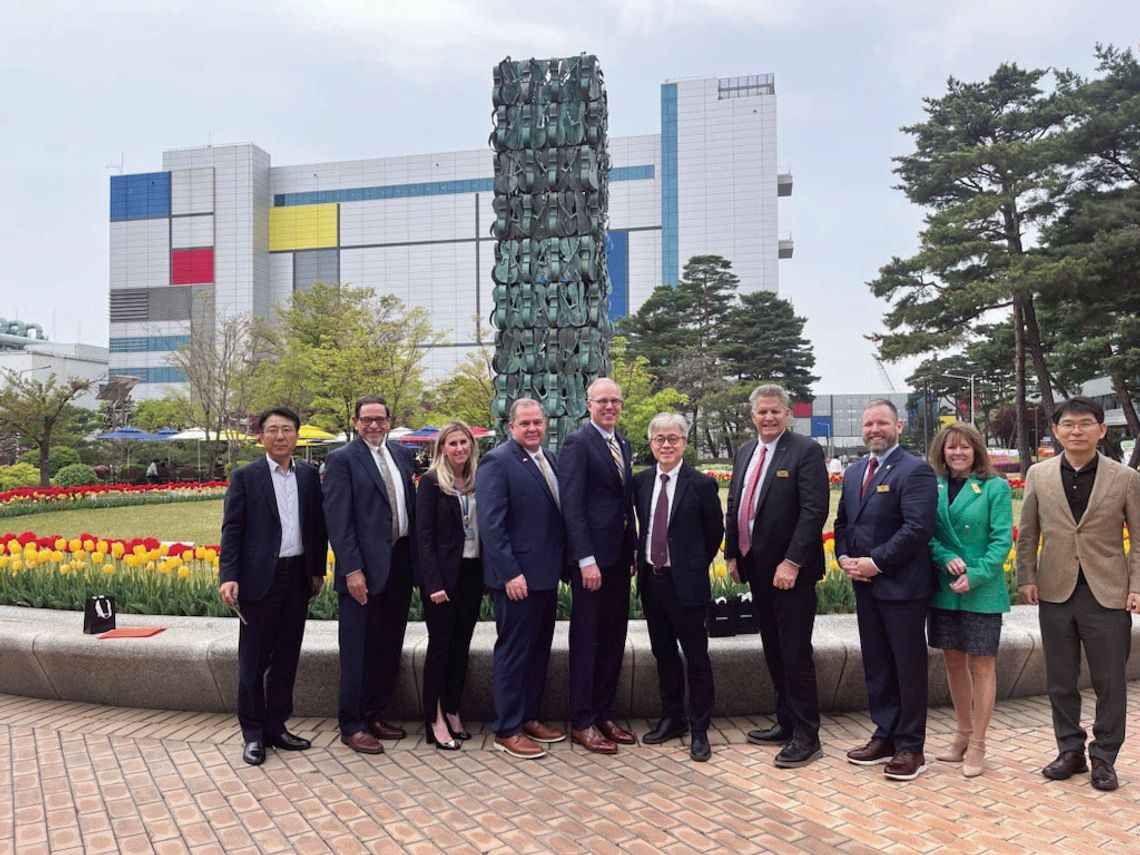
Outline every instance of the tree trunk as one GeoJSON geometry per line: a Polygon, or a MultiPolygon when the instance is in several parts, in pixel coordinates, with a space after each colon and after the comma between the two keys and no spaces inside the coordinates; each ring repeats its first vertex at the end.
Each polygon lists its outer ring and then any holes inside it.
{"type": "Polygon", "coordinates": [[[1032,296],[1028,295],[1022,298],[1025,341],[1032,359],[1039,386],[1041,401],[1046,413],[1051,416],[1055,405],[1051,379],[1045,359],[1032,296]]]}
{"type": "Polygon", "coordinates": [[[50,465],[49,456],[51,444],[51,430],[46,430],[41,440],[39,446],[39,464],[40,488],[48,488],[51,486],[50,475],[50,465]]]}
{"type": "Polygon", "coordinates": [[[1025,476],[1031,462],[1031,453],[1028,434],[1029,421],[1026,397],[1026,357],[1022,298],[1015,296],[1013,304],[1013,315],[1015,339],[1015,385],[1016,441],[1020,459],[1020,469],[1022,477],[1025,476]]]}

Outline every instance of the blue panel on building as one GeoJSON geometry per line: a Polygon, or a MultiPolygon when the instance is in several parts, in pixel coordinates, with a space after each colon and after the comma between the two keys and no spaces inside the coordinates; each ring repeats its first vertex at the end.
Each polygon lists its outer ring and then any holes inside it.
{"type": "Polygon", "coordinates": [[[677,84],[668,83],[661,86],[661,150],[662,172],[661,178],[662,284],[675,285],[679,280],[678,174],[677,157],[677,84]]]}
{"type": "Polygon", "coordinates": [[[811,437],[830,437],[832,434],[832,418],[829,414],[828,416],[811,416],[811,437]]]}
{"type": "Polygon", "coordinates": [[[608,276],[611,288],[609,299],[609,320],[615,322],[629,314],[629,268],[628,231],[607,231],[605,244],[608,276]]]}
{"type": "Polygon", "coordinates": [[[179,383],[186,382],[186,377],[179,369],[172,367],[161,366],[157,367],[115,368],[109,370],[110,376],[131,376],[139,378],[141,383],[179,383]]]}
{"type": "Polygon", "coordinates": [[[143,174],[111,176],[110,205],[110,220],[117,221],[169,217],[171,208],[171,185],[169,172],[156,172],[143,174]]]}
{"type": "Polygon", "coordinates": [[[111,337],[109,341],[109,351],[113,353],[136,352],[164,352],[173,351],[189,345],[190,337],[186,335],[170,335],[164,336],[111,337]]]}

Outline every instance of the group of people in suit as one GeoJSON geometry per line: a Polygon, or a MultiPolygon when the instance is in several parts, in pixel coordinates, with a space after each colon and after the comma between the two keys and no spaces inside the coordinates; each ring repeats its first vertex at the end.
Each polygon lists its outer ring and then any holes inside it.
{"type": "MultiPolygon", "coordinates": [[[[747,733],[748,742],[778,747],[774,765],[797,769],[821,757],[820,715],[812,648],[817,583],[826,571],[822,535],[829,508],[828,473],[820,445],[790,431],[791,401],[781,386],[762,384],[749,396],[756,437],[737,449],[724,513],[715,482],[683,461],[690,425],[681,413],[658,413],[647,428],[654,465],[633,474],[631,444],[616,428],[624,403],[617,383],[600,377],[587,390],[589,421],[565,439],[557,457],[545,447],[546,419],[540,402],[522,397],[510,407],[508,440],[482,457],[467,425],[455,421],[439,431],[432,467],[414,487],[412,454],[386,438],[391,418],[385,401],[369,395],[356,402],[356,439],[327,458],[323,489],[315,469],[292,460],[300,419],[284,407],[270,410],[258,420],[266,457],[233,472],[223,522],[220,594],[240,615],[238,708],[246,763],[262,763],[266,747],[301,751],[310,743],[286,730],[307,605],[324,581],[326,540],[334,549],[339,607],[341,742],[361,753],[382,753],[382,741],[407,735],[381,718],[394,690],[413,585],[418,585],[429,637],[422,687],[426,742],[455,751],[469,737],[459,711],[472,633],[487,591],[497,627],[493,661],[494,748],[519,759],[534,759],[568,734],[543,720],[542,710],[560,580],[572,587],[569,651],[570,739],[592,753],[613,754],[638,738],[616,721],[613,707],[625,646],[631,578],[636,577],[659,678],[661,717],[641,741],[655,745],[688,733],[691,758],[707,761],[714,688],[705,621],[710,594],[709,566],[722,543],[729,574],[753,589],[766,665],[775,691],[775,723],[747,733]]],[[[873,735],[845,756],[853,765],[879,765],[892,780],[912,780],[926,768],[927,642],[944,651],[957,731],[938,759],[961,764],[968,778],[984,769],[985,735],[996,697],[995,662],[1003,613],[1009,609],[1003,568],[1013,538],[1009,483],[995,473],[978,430],[958,422],[938,432],[926,461],[900,448],[901,419],[885,398],[865,407],[861,432],[869,454],[846,471],[834,526],[837,562],[853,583],[873,735]]],[[[1140,555],[1125,556],[1121,529],[1140,530],[1140,475],[1095,451],[1105,429],[1102,408],[1085,398],[1059,404],[1052,423],[1063,454],[1029,469],[1017,555],[1021,599],[1039,605],[1048,684],[1060,754],[1042,773],[1055,780],[1087,770],[1077,682],[1083,645],[1099,701],[1092,745],[1093,787],[1115,789],[1113,764],[1124,738],[1124,677],[1133,613],[1140,612],[1140,555]]]]}

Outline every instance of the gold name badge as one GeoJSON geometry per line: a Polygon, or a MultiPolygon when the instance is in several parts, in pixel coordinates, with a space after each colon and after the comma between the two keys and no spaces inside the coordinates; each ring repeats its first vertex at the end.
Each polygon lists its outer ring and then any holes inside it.
{"type": "Polygon", "coordinates": [[[786,478],[790,477],[790,472],[787,470],[777,470],[776,477],[781,478],[786,478]]]}
{"type": "Polygon", "coordinates": [[[886,493],[890,491],[890,486],[885,484],[877,485],[876,492],[881,493],[886,493]]]}

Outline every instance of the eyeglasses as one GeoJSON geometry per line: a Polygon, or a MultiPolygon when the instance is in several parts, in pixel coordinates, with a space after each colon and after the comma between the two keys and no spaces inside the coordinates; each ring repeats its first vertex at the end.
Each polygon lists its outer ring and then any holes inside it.
{"type": "Polygon", "coordinates": [[[1099,423],[1091,419],[1077,421],[1063,420],[1058,423],[1059,428],[1066,431],[1071,431],[1075,429],[1079,429],[1083,431],[1095,429],[1099,423]]]}
{"type": "Polygon", "coordinates": [[[676,435],[656,435],[650,440],[653,445],[664,446],[664,445],[675,446],[680,444],[686,439],[682,436],[676,435]]]}
{"type": "Polygon", "coordinates": [[[357,417],[357,421],[362,425],[367,426],[383,426],[389,423],[391,418],[387,417],[357,417]]]}
{"type": "Polygon", "coordinates": [[[623,399],[619,397],[614,397],[612,398],[603,398],[589,399],[593,402],[601,406],[613,405],[614,407],[623,405],[623,399]]]}
{"type": "Polygon", "coordinates": [[[285,427],[283,428],[270,428],[262,431],[262,436],[273,437],[288,437],[297,433],[296,429],[291,427],[285,427]]]}

